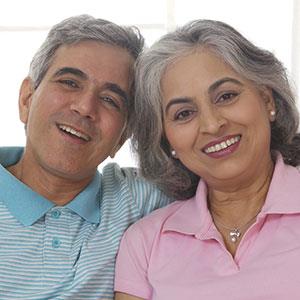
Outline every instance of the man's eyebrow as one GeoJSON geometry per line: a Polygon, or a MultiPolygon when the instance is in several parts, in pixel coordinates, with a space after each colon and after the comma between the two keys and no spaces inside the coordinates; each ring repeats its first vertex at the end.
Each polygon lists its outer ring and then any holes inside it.
{"type": "Polygon", "coordinates": [[[242,86],[243,84],[238,80],[234,78],[229,77],[226,77],[222,78],[218,80],[211,85],[210,86],[208,90],[209,93],[211,93],[221,85],[227,82],[229,82],[242,86]]]}
{"type": "Polygon", "coordinates": [[[106,89],[111,91],[120,96],[126,104],[128,102],[129,96],[119,85],[111,82],[106,82],[102,88],[104,90],[106,89]]]}
{"type": "Polygon", "coordinates": [[[193,100],[187,97],[178,97],[180,98],[175,98],[170,100],[166,106],[165,109],[165,113],[166,115],[168,111],[172,105],[180,104],[191,103],[192,101],[193,100]]]}
{"type": "Polygon", "coordinates": [[[72,74],[85,80],[89,78],[88,77],[84,72],[79,69],[70,67],[63,67],[56,71],[54,74],[55,77],[67,74],[72,74]]]}

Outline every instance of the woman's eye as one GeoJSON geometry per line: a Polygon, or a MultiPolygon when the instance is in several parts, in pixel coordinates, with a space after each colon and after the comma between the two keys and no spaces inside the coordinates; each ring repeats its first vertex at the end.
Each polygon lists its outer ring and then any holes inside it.
{"type": "Polygon", "coordinates": [[[182,121],[185,120],[189,119],[194,113],[194,111],[192,110],[182,110],[175,114],[174,120],[182,121]]]}
{"type": "Polygon", "coordinates": [[[58,81],[61,83],[62,83],[62,84],[67,86],[71,88],[77,88],[79,87],[77,83],[73,80],[67,79],[63,79],[58,81]]]}
{"type": "Polygon", "coordinates": [[[221,103],[228,102],[234,99],[238,94],[234,92],[228,92],[221,95],[221,96],[217,98],[216,103],[221,103]]]}

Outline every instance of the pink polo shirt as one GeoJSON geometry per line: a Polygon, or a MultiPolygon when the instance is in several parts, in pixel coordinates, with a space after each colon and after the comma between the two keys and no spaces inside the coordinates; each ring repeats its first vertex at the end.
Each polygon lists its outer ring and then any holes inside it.
{"type": "Polygon", "coordinates": [[[266,201],[257,219],[256,223],[251,226],[242,238],[234,258],[226,249],[221,236],[214,225],[206,204],[206,184],[201,180],[195,197],[186,201],[176,202],[151,214],[130,227],[123,238],[118,256],[116,268],[115,290],[146,299],[175,300],[300,300],[300,172],[295,168],[284,164],[280,156],[277,161],[266,201]]]}

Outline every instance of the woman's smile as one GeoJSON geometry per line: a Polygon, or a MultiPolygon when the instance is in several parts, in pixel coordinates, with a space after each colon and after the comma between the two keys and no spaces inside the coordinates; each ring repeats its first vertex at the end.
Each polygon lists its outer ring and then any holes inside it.
{"type": "Polygon", "coordinates": [[[239,145],[241,139],[241,135],[235,135],[231,136],[226,136],[223,138],[216,141],[211,142],[205,146],[202,150],[202,151],[210,157],[215,158],[221,158],[226,156],[236,151],[239,145]]]}

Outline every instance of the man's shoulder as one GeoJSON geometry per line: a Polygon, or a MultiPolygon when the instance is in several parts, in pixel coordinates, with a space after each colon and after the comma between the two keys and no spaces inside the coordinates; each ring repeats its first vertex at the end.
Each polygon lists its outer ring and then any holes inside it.
{"type": "Polygon", "coordinates": [[[133,173],[134,174],[137,174],[137,170],[136,168],[126,167],[125,168],[120,166],[119,164],[112,162],[113,163],[109,163],[103,167],[102,173],[104,177],[115,177],[121,179],[119,180],[124,180],[124,179],[128,173],[131,177],[133,173]]]}
{"type": "Polygon", "coordinates": [[[110,163],[104,167],[102,171],[102,188],[104,193],[108,192],[111,194],[115,194],[119,198],[121,197],[130,199],[138,208],[141,217],[160,207],[162,207],[171,202],[171,200],[157,187],[152,183],[148,181],[139,174],[138,169],[134,168],[121,168],[118,164],[114,163],[110,163]]]}
{"type": "Polygon", "coordinates": [[[137,168],[131,167],[121,167],[116,163],[109,163],[103,168],[102,173],[102,180],[105,182],[109,182],[117,184],[128,184],[145,185],[149,186],[154,187],[154,185],[142,177],[139,173],[137,168]]]}
{"type": "Polygon", "coordinates": [[[23,153],[24,149],[23,147],[18,147],[9,146],[5,147],[0,147],[0,164],[4,166],[7,166],[12,165],[17,163],[21,157],[23,153]]]}

